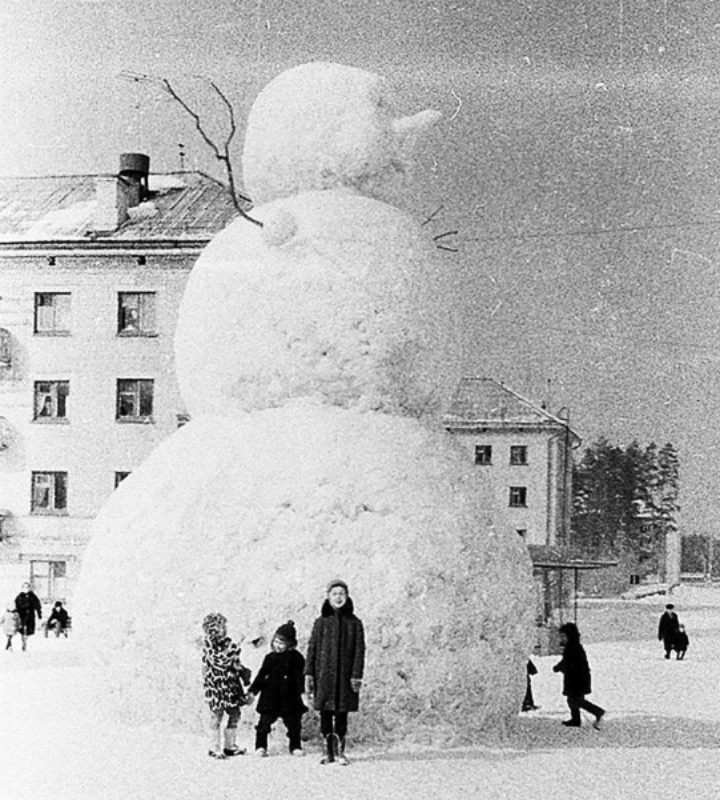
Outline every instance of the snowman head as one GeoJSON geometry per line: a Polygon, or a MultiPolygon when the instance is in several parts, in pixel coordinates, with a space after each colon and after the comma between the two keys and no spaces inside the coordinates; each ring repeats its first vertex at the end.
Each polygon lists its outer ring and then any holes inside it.
{"type": "Polygon", "coordinates": [[[386,201],[393,198],[406,181],[412,158],[412,150],[419,133],[440,118],[439,112],[427,110],[410,117],[396,118],[392,112],[392,93],[383,78],[359,69],[330,63],[314,62],[295,67],[279,75],[261,92],[250,111],[243,155],[244,185],[256,204],[315,190],[346,188],[372,198],[386,201]]]}

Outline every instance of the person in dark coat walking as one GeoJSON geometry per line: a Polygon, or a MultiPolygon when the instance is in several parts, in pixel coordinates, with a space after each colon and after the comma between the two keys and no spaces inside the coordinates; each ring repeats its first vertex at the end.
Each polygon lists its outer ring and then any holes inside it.
{"type": "Polygon", "coordinates": [[[683,660],[685,656],[689,643],[689,638],[686,632],[684,624],[680,624],[676,638],[675,636],[674,648],[676,652],[676,660],[683,660]]]}
{"type": "Polygon", "coordinates": [[[327,588],[327,597],[322,606],[321,615],[314,623],[308,647],[305,671],[305,689],[320,717],[321,734],[324,738],[326,751],[321,763],[325,764],[335,762],[337,753],[337,762],[346,766],[345,745],[349,713],[359,709],[359,697],[364,671],[365,644],[363,623],[354,613],[354,605],[345,582],[339,579],[330,582],[327,588]]]}
{"type": "Polygon", "coordinates": [[[680,623],[677,615],[674,609],[674,605],[671,603],[666,605],[665,611],[661,616],[659,623],[658,634],[658,640],[662,641],[665,651],[665,658],[669,660],[679,629],[680,623]]]}
{"type": "Polygon", "coordinates": [[[605,715],[605,710],[587,701],[584,697],[591,693],[591,675],[586,653],[580,642],[580,633],[575,623],[566,623],[559,628],[560,638],[560,643],[563,647],[563,659],[553,667],[553,671],[563,673],[563,693],[566,697],[571,713],[571,719],[561,722],[566,727],[581,727],[580,708],[585,709],[596,717],[593,727],[600,729],[601,718],[605,715]]]}
{"type": "Polygon", "coordinates": [[[22,643],[22,650],[26,650],[27,642],[27,638],[35,633],[35,617],[37,613],[38,619],[42,619],[42,607],[39,599],[36,594],[32,591],[28,582],[23,582],[21,591],[17,596],[15,600],[15,607],[20,619],[20,631],[22,643]]]}
{"type": "Polygon", "coordinates": [[[256,728],[255,752],[261,756],[268,756],[268,735],[276,721],[281,718],[286,727],[290,754],[302,757],[301,731],[302,717],[308,708],[303,704],[305,658],[297,650],[297,637],[294,622],[289,621],[278,628],[271,643],[271,652],[266,655],[256,676],[249,688],[249,693],[254,696],[261,695],[256,708],[260,718],[256,728]]]}

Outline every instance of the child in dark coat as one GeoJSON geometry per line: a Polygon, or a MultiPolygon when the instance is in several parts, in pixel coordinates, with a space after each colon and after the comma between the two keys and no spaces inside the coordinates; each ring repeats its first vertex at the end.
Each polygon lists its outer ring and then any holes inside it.
{"type": "Polygon", "coordinates": [[[265,657],[259,671],[249,689],[251,695],[261,695],[256,709],[260,716],[256,731],[256,754],[260,756],[268,756],[268,735],[276,721],[281,718],[286,728],[289,741],[289,750],[292,755],[302,756],[301,733],[302,715],[308,710],[302,700],[304,685],[304,675],[305,659],[297,650],[297,637],[293,620],[288,622],[278,628],[271,643],[271,651],[265,657]]]}
{"type": "Polygon", "coordinates": [[[680,623],[673,647],[676,652],[676,660],[680,660],[684,659],[689,643],[689,638],[685,630],[685,626],[680,623]]]}
{"type": "Polygon", "coordinates": [[[203,625],[204,638],[202,658],[204,694],[210,710],[210,744],[208,754],[212,757],[221,759],[244,754],[245,750],[237,746],[237,728],[240,717],[241,707],[247,703],[247,695],[243,686],[251,681],[251,673],[240,661],[240,646],[227,636],[227,619],[221,613],[210,613],[204,618],[203,625]],[[224,733],[224,742],[221,744],[221,724],[226,715],[227,721],[224,733]]]}
{"type": "Polygon", "coordinates": [[[348,761],[345,755],[345,740],[348,723],[348,712],[358,711],[364,669],[365,647],[363,623],[354,613],[353,600],[349,597],[347,584],[341,580],[334,580],[327,586],[327,598],[323,604],[320,617],[315,621],[308,646],[306,666],[306,691],[320,715],[321,734],[325,739],[326,751],[321,763],[328,764],[336,761],[342,765],[347,765],[348,761]]]}
{"type": "Polygon", "coordinates": [[[605,713],[604,709],[591,703],[584,696],[591,693],[591,675],[586,653],[580,642],[580,633],[575,623],[566,623],[559,628],[560,642],[563,647],[563,656],[561,661],[553,667],[553,671],[563,673],[563,693],[566,697],[571,713],[570,720],[563,721],[563,725],[569,727],[581,727],[580,709],[583,708],[595,716],[594,728],[599,729],[601,720],[605,713]]]}

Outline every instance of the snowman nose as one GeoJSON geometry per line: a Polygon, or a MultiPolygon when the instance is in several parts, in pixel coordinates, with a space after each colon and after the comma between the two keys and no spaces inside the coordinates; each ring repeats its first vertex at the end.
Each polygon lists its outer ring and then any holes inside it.
{"type": "Polygon", "coordinates": [[[403,117],[394,120],[392,126],[395,133],[401,136],[419,132],[421,129],[429,127],[439,121],[443,115],[439,112],[432,109],[427,109],[412,116],[403,117]]]}

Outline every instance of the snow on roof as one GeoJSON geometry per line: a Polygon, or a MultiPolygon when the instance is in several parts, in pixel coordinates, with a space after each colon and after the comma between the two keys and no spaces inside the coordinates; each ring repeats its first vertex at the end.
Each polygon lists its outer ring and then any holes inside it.
{"type": "Polygon", "coordinates": [[[571,434],[579,438],[569,427],[567,421],[536,405],[501,383],[491,378],[466,376],[461,379],[444,420],[445,427],[466,427],[482,424],[490,424],[559,425],[570,430],[571,434]]]}
{"type": "MultiPolygon", "coordinates": [[[[96,206],[96,181],[101,175],[89,175],[0,178],[0,243],[73,240],[86,241],[93,232],[93,219],[96,206]]],[[[129,211],[128,219],[115,230],[101,235],[104,240],[117,240],[210,239],[236,217],[237,213],[226,186],[199,171],[149,175],[149,198],[129,211]]]]}

